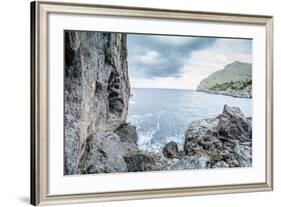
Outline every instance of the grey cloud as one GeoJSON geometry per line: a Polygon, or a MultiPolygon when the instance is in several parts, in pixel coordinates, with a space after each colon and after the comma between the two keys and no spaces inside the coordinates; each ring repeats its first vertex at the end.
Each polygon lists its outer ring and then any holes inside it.
{"type": "Polygon", "coordinates": [[[192,37],[159,36],[153,35],[142,35],[128,34],[128,46],[129,54],[128,58],[129,66],[129,71],[131,76],[140,78],[169,77],[180,77],[183,73],[182,69],[184,64],[184,60],[189,57],[192,51],[198,50],[210,47],[216,40],[216,38],[192,37]],[[149,53],[157,54],[153,60],[150,60],[148,56],[149,53]]]}

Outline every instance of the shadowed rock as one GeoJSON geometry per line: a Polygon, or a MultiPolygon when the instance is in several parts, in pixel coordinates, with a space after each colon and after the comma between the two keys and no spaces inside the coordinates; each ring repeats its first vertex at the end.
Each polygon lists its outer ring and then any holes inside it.
{"type": "MultiPolygon", "coordinates": [[[[87,167],[82,165],[85,161],[85,157],[94,157],[89,155],[88,149],[94,149],[91,154],[97,153],[97,157],[101,154],[92,146],[87,145],[101,139],[106,139],[108,134],[114,131],[124,124],[127,117],[130,91],[127,61],[127,39],[126,34],[116,33],[90,32],[85,32],[65,31],[65,51],[64,86],[65,90],[64,92],[65,102],[64,109],[65,115],[64,119],[65,133],[65,151],[64,155],[65,161],[65,174],[75,174],[84,170],[87,167]]],[[[99,171],[97,168],[92,171],[99,171]]],[[[121,167],[123,166],[120,161],[121,167]]]]}
{"type": "Polygon", "coordinates": [[[93,137],[89,137],[86,147],[85,152],[80,160],[78,168],[78,174],[87,174],[102,173],[125,172],[127,171],[127,166],[123,158],[123,154],[127,153],[127,149],[120,145],[120,138],[113,134],[100,134],[102,135],[97,135],[93,137]]]}
{"type": "Polygon", "coordinates": [[[165,157],[170,158],[174,158],[178,157],[179,150],[178,149],[177,143],[173,141],[172,141],[168,143],[167,143],[163,149],[162,151],[165,157]]]}
{"type": "Polygon", "coordinates": [[[130,153],[124,156],[124,159],[127,165],[128,171],[130,172],[149,171],[159,170],[159,169],[156,165],[154,157],[146,152],[139,151],[137,152],[130,153]]]}
{"type": "Polygon", "coordinates": [[[116,129],[116,133],[120,138],[122,142],[125,142],[137,144],[137,138],[138,136],[136,131],[136,127],[131,125],[125,124],[119,128],[118,129],[117,131],[116,129]]]}

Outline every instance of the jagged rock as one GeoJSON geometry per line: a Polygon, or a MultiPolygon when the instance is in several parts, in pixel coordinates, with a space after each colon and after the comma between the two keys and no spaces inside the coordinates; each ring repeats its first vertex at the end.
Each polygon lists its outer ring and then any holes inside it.
{"type": "Polygon", "coordinates": [[[78,170],[77,174],[83,174],[104,173],[123,172],[127,172],[127,166],[122,156],[127,153],[127,148],[126,148],[120,144],[120,138],[116,135],[109,133],[107,134],[101,134],[89,137],[87,142],[85,152],[81,158],[79,163],[78,170]]]}
{"type": "Polygon", "coordinates": [[[219,135],[233,139],[238,139],[241,141],[249,141],[251,140],[252,132],[252,128],[250,122],[242,113],[238,107],[230,107],[226,105],[225,104],[223,112],[220,116],[219,118],[219,122],[217,127],[219,135]]]}
{"type": "Polygon", "coordinates": [[[153,171],[158,170],[160,169],[156,166],[156,163],[153,155],[150,154],[142,151],[137,151],[139,152],[135,152],[129,153],[123,157],[127,165],[128,171],[129,172],[149,171],[153,171]]]}
{"type": "MultiPolygon", "coordinates": [[[[126,34],[116,33],[65,31],[65,72],[64,89],[65,103],[64,107],[65,113],[65,142],[65,151],[64,155],[65,165],[65,174],[75,174],[83,170],[87,166],[82,166],[80,158],[88,157],[87,148],[92,148],[86,144],[95,142],[86,141],[90,138],[94,140],[105,139],[107,138],[101,134],[111,133],[124,124],[127,117],[130,91],[127,63],[127,45],[126,34]]],[[[122,171],[125,165],[121,165],[122,171]]],[[[98,168],[92,171],[99,171],[98,168]]]]}
{"type": "Polygon", "coordinates": [[[223,113],[214,119],[204,119],[191,123],[185,135],[185,140],[184,149],[187,156],[196,156],[208,158],[207,168],[226,167],[250,167],[252,164],[252,141],[251,137],[252,131],[251,121],[243,115],[239,108],[226,106],[225,104],[223,113]]]}
{"type": "Polygon", "coordinates": [[[177,170],[194,169],[204,169],[208,168],[208,157],[203,156],[199,156],[195,155],[197,156],[186,156],[179,160],[173,163],[170,163],[165,166],[164,167],[165,170],[177,170]]]}
{"type": "Polygon", "coordinates": [[[178,149],[177,143],[173,141],[172,141],[168,143],[164,146],[164,147],[162,151],[165,157],[170,158],[174,158],[178,157],[179,150],[178,149]]]}
{"type": "Polygon", "coordinates": [[[121,127],[113,133],[109,132],[110,133],[103,133],[92,135],[87,139],[86,148],[85,152],[80,160],[78,168],[78,174],[86,174],[103,173],[126,172],[128,171],[127,164],[123,158],[128,154],[134,155],[135,153],[139,153],[136,143],[132,142],[127,136],[127,140],[122,140],[121,136],[119,136],[120,132],[119,131],[120,129],[123,135],[125,134],[124,128],[128,129],[132,134],[136,134],[136,128],[126,125],[125,127],[121,127]]]}
{"type": "Polygon", "coordinates": [[[219,161],[213,165],[212,168],[229,168],[229,165],[224,161],[219,161]]]}
{"type": "Polygon", "coordinates": [[[184,149],[186,154],[189,155],[193,155],[198,154],[199,151],[205,152],[205,149],[210,148],[210,143],[212,143],[216,140],[219,146],[220,142],[215,138],[217,134],[217,130],[216,128],[219,121],[217,118],[213,118],[215,119],[208,119],[198,120],[193,122],[189,125],[188,129],[185,134],[185,140],[184,149]]]}

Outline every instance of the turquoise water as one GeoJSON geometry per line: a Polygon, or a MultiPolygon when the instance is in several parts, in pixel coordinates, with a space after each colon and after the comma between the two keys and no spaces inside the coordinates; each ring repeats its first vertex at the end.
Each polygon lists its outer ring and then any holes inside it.
{"type": "Polygon", "coordinates": [[[140,89],[133,88],[132,91],[133,96],[130,97],[129,106],[129,112],[127,121],[133,125],[136,126],[138,134],[138,145],[140,149],[150,151],[159,151],[168,141],[174,141],[178,143],[181,148],[184,142],[184,134],[189,124],[193,121],[206,118],[213,118],[222,113],[224,104],[231,106],[239,107],[246,117],[252,116],[252,99],[242,98],[237,98],[221,95],[208,94],[191,90],[161,89],[140,89]]]}

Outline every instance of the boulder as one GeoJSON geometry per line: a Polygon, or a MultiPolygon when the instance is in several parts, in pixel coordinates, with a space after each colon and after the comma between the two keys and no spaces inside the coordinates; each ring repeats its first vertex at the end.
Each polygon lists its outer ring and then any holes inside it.
{"type": "Polygon", "coordinates": [[[162,151],[162,153],[163,153],[165,157],[170,158],[177,158],[178,156],[179,151],[178,148],[177,143],[173,141],[172,141],[168,143],[164,146],[164,147],[162,151]]]}

